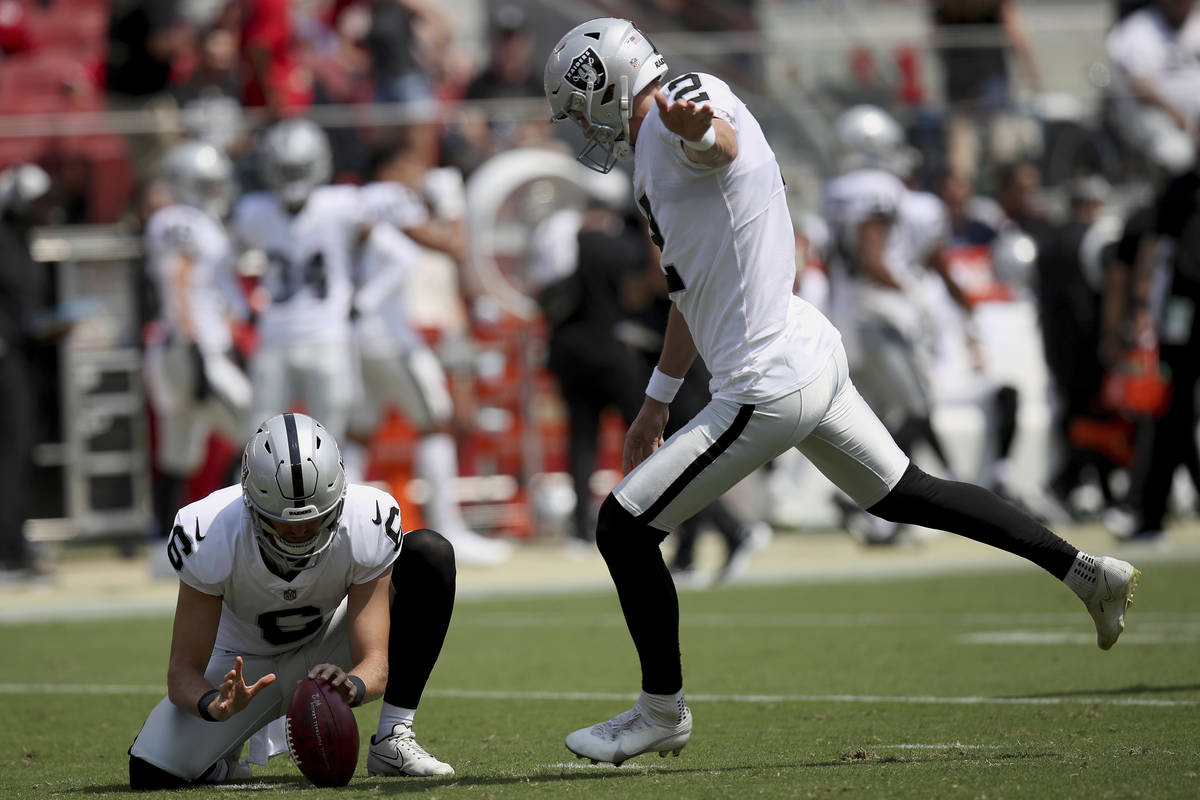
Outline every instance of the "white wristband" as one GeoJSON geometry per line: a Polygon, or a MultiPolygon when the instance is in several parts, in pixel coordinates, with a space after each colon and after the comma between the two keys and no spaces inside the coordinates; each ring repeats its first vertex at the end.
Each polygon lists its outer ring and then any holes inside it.
{"type": "Polygon", "coordinates": [[[705,151],[710,149],[716,144],[716,129],[711,124],[699,140],[691,140],[683,139],[684,144],[690,148],[697,151],[705,151]]]}
{"type": "Polygon", "coordinates": [[[645,391],[646,395],[659,402],[669,404],[673,399],[683,382],[683,378],[674,378],[663,372],[656,366],[653,371],[645,391]]]}

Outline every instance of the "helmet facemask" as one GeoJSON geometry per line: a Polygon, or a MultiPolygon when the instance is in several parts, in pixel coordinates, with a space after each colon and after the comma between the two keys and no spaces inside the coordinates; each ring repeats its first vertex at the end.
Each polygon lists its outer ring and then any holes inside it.
{"type": "Polygon", "coordinates": [[[242,460],[242,479],[243,499],[249,511],[252,531],[265,557],[281,570],[290,571],[312,568],[332,545],[338,532],[348,485],[338,449],[333,439],[321,425],[307,415],[287,413],[273,417],[262,424],[247,444],[242,460]],[[312,534],[299,541],[283,535],[287,530],[284,525],[298,526],[301,531],[313,528],[312,534]]]}
{"type": "Polygon", "coordinates": [[[618,160],[631,160],[633,156],[630,128],[634,97],[667,71],[666,62],[649,40],[629,20],[605,18],[584,23],[566,34],[552,52],[547,62],[544,77],[544,88],[551,110],[551,121],[557,123],[571,118],[579,124],[587,141],[576,158],[586,166],[602,174],[611,171],[618,160]]]}
{"type": "MultiPolygon", "coordinates": [[[[280,567],[288,571],[310,568],[316,565],[324,553],[333,543],[340,521],[345,499],[340,499],[337,504],[320,518],[320,523],[313,535],[302,541],[288,540],[277,527],[275,523],[290,524],[286,519],[275,520],[263,514],[251,504],[249,508],[255,534],[265,553],[280,567]]],[[[309,506],[301,510],[310,513],[316,508],[309,506]]]]}

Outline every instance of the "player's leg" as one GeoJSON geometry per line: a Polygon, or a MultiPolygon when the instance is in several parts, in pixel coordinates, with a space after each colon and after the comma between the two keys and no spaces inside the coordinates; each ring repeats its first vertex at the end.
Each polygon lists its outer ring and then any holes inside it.
{"type": "Polygon", "coordinates": [[[360,482],[366,479],[370,465],[369,460],[369,449],[371,441],[383,418],[383,410],[386,403],[387,372],[394,358],[371,355],[360,347],[356,348],[358,364],[358,383],[348,421],[346,434],[339,443],[348,479],[353,482],[360,482]]]}
{"type": "Polygon", "coordinates": [[[1124,613],[1140,574],[1126,562],[1111,558],[1097,558],[1076,549],[1021,510],[981,487],[932,477],[910,463],[848,379],[840,387],[823,419],[799,447],[826,476],[869,512],[892,521],[944,530],[1023,556],[1065,582],[1085,602],[1096,623],[1100,648],[1109,649],[1124,628],[1124,613]]]}
{"type": "Polygon", "coordinates": [[[249,413],[253,397],[253,388],[248,377],[234,361],[223,353],[212,353],[205,358],[205,371],[210,389],[210,395],[206,403],[209,421],[213,429],[237,446],[242,445],[245,434],[245,421],[249,413]]]}
{"type": "Polygon", "coordinates": [[[390,669],[377,731],[372,738],[368,761],[368,775],[411,775],[420,776],[453,775],[453,769],[424,750],[413,737],[413,720],[426,684],[440,654],[452,615],[456,582],[455,553],[449,541],[433,530],[421,529],[405,533],[400,555],[394,565],[391,578],[393,593],[389,655],[390,669]]]}
{"type": "Polygon", "coordinates": [[[461,563],[487,566],[503,562],[511,556],[511,545],[505,541],[484,537],[471,530],[464,519],[453,487],[459,474],[456,440],[450,430],[454,409],[445,372],[435,354],[427,347],[417,345],[396,362],[392,373],[390,394],[410,421],[423,432],[414,456],[414,471],[426,483],[427,498],[422,507],[426,525],[438,531],[454,545],[456,555],[461,563]]]}
{"type": "Polygon", "coordinates": [[[252,399],[245,426],[246,435],[253,433],[259,424],[272,416],[290,410],[294,393],[293,372],[290,368],[288,347],[284,344],[263,341],[250,363],[249,375],[252,388],[252,399]]]}
{"type": "Polygon", "coordinates": [[[298,377],[299,395],[297,399],[304,407],[309,415],[320,422],[338,442],[344,438],[356,392],[357,382],[357,362],[354,356],[354,351],[349,341],[342,339],[305,346],[303,353],[292,353],[293,365],[298,377]]]}
{"type": "MultiPolygon", "coordinates": [[[[153,710],[130,748],[130,784],[132,789],[168,789],[194,783],[221,782],[248,774],[237,768],[237,758],[245,742],[255,733],[283,713],[284,704],[282,682],[278,680],[257,694],[246,708],[230,719],[220,723],[208,722],[180,709],[165,697],[153,710]]],[[[275,659],[244,657],[243,669],[246,680],[251,683],[278,668],[275,659]]],[[[206,677],[215,687],[234,664],[235,654],[220,653],[213,656],[206,670],[206,677]]]]}
{"type": "Polygon", "coordinates": [[[642,693],[635,707],[613,719],[568,735],[567,747],[581,757],[618,763],[645,751],[678,752],[690,738],[691,716],[684,699],[678,631],[679,615],[677,593],[659,547],[667,532],[694,514],[758,466],[792,444],[802,414],[800,392],[758,407],[716,399],[626,477],[600,507],[596,541],[612,577],[642,668],[642,693]]]}

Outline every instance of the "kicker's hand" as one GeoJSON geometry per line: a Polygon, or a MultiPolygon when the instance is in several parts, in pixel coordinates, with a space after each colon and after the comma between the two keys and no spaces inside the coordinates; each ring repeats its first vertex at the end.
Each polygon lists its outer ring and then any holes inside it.
{"type": "Polygon", "coordinates": [[[696,102],[679,100],[671,103],[663,91],[657,91],[654,96],[664,125],[668,130],[686,140],[695,141],[699,140],[711,126],[715,114],[709,105],[700,106],[696,102]]]}
{"type": "Polygon", "coordinates": [[[626,474],[651,455],[664,442],[663,434],[669,415],[669,406],[646,396],[642,407],[633,423],[629,426],[625,440],[622,457],[622,468],[626,474]]]}

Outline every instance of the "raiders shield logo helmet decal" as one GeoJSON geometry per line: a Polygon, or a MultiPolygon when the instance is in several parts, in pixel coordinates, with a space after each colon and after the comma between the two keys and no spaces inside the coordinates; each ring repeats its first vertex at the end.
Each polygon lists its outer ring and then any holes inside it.
{"type": "Polygon", "coordinates": [[[566,81],[582,91],[586,91],[590,82],[595,90],[603,88],[606,84],[606,75],[603,63],[595,51],[590,47],[574,59],[564,76],[566,81]]]}

